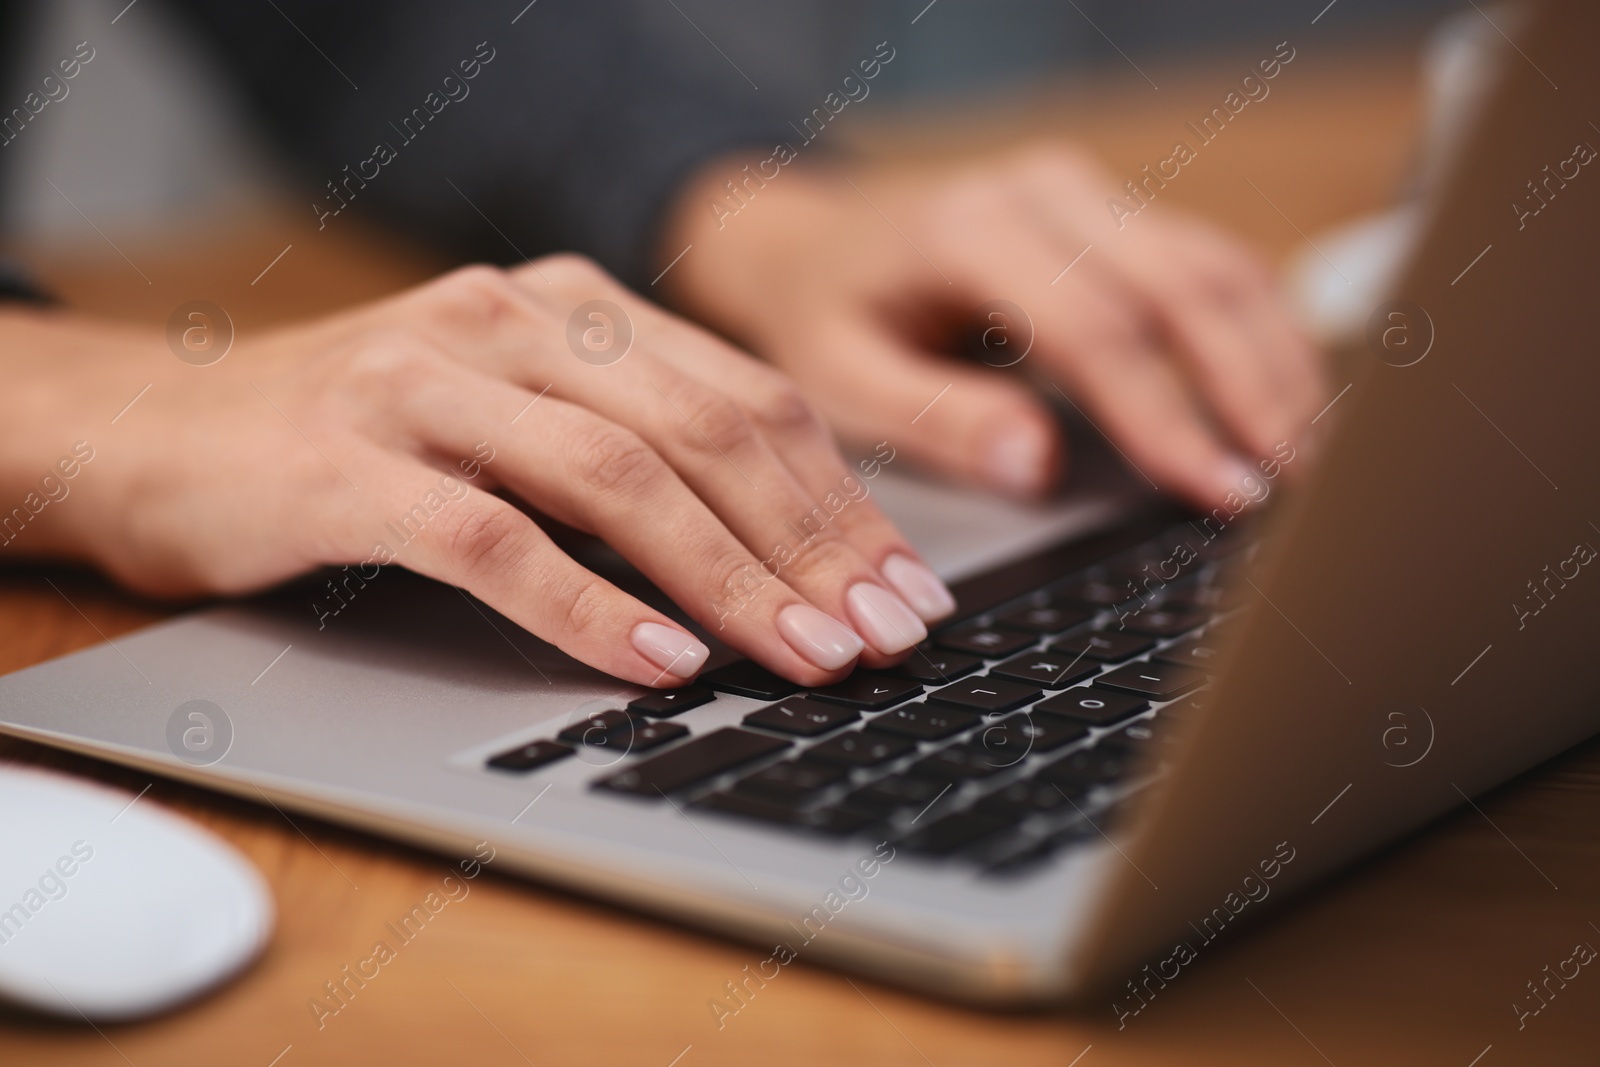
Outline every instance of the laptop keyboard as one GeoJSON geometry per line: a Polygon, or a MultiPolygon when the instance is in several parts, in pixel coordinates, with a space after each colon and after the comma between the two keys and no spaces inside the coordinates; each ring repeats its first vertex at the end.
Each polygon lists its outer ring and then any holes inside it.
{"type": "Polygon", "coordinates": [[[1003,580],[962,583],[956,590],[966,616],[935,631],[904,663],[882,671],[861,669],[835,685],[806,690],[744,660],[708,671],[693,685],[648,695],[565,726],[555,738],[535,741],[489,758],[486,766],[499,773],[533,775],[588,746],[627,754],[590,783],[600,793],[724,815],[789,833],[886,838],[910,854],[962,863],[999,877],[1023,874],[1104,833],[1122,803],[1162,773],[1162,752],[1200,700],[1217,636],[1239,608],[1230,598],[1231,577],[1254,551],[1237,526],[1209,539],[1197,524],[1182,521],[1062,567],[1061,548],[1004,569],[1003,580]],[[692,712],[727,695],[767,702],[736,725],[696,729],[692,712]],[[970,611],[968,603],[994,599],[997,587],[1003,599],[970,611]]]}

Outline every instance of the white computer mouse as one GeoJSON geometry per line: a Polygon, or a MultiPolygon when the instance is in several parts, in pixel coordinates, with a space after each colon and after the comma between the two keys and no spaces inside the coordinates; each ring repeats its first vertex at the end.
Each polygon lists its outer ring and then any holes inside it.
{"type": "Polygon", "coordinates": [[[155,801],[57,773],[11,765],[0,767],[0,1000],[73,1018],[114,1019],[145,1015],[174,1006],[232,975],[261,951],[271,934],[274,912],[269,891],[258,873],[238,852],[208,831],[160,807],[155,801]]]}

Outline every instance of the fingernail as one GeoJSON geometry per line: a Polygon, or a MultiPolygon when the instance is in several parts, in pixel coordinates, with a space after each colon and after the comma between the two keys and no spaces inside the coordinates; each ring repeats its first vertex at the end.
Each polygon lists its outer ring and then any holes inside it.
{"type": "Polygon", "coordinates": [[[664,672],[685,679],[694,677],[710,658],[707,646],[684,631],[657,623],[648,621],[637,624],[631,632],[631,642],[637,651],[664,672]]]}
{"type": "Polygon", "coordinates": [[[812,606],[803,604],[793,604],[779,611],[776,620],[778,631],[796,653],[814,665],[825,670],[836,670],[850,663],[862,652],[865,646],[861,638],[844,625],[812,606]]]}
{"type": "Polygon", "coordinates": [[[1050,446],[1049,441],[1036,429],[1019,425],[1002,429],[989,443],[984,461],[984,473],[993,485],[1007,492],[1018,495],[1035,495],[1045,490],[1050,446]]]}
{"type": "Polygon", "coordinates": [[[925,623],[950,615],[957,608],[955,599],[945,584],[931,569],[905,555],[897,553],[887,558],[881,568],[881,572],[899,594],[917,613],[925,623]]]}
{"type": "Polygon", "coordinates": [[[1217,471],[1217,495],[1220,499],[1230,493],[1244,494],[1251,480],[1258,479],[1257,468],[1237,458],[1231,458],[1218,465],[1217,471]]]}
{"type": "Polygon", "coordinates": [[[913,610],[894,593],[870,582],[860,582],[850,587],[846,596],[846,606],[855,628],[873,648],[882,653],[891,654],[906,650],[927,636],[927,628],[913,610]]]}

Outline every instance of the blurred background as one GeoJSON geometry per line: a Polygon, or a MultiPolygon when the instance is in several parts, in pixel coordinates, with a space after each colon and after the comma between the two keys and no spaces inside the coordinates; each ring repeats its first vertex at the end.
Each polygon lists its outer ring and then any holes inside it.
{"type": "MultiPolygon", "coordinates": [[[[1283,39],[1347,53],[1414,48],[1427,27],[1449,12],[1471,11],[1455,0],[935,0],[631,0],[639,26],[687,70],[732,92],[751,92],[747,78],[758,84],[763,104],[804,115],[883,39],[896,45],[896,59],[872,87],[872,109],[846,109],[837,140],[868,153],[915,152],[916,139],[875,144],[880,131],[962,126],[976,136],[1014,108],[1042,124],[1039,100],[1094,102],[1098,86],[1148,80],[1152,93],[1237,55],[1239,77],[1283,39]]],[[[205,228],[271,202],[300,201],[321,183],[253,127],[226,75],[230,59],[193,36],[160,0],[22,0],[31,11],[23,33],[6,42],[3,100],[19,100],[55,60],[85,38],[96,44],[96,59],[74,83],[69,102],[0,153],[0,240],[52,244],[101,242],[84,217],[109,234],[172,234],[174,227],[205,228]],[[70,175],[73,207],[45,180],[70,175]]],[[[309,67],[320,62],[309,49],[300,59],[309,67]]],[[[526,0],[507,0],[508,17],[526,0]]]]}

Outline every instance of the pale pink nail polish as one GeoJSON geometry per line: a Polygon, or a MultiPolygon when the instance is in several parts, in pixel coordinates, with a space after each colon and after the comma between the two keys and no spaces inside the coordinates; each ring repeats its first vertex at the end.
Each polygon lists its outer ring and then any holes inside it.
{"type": "Polygon", "coordinates": [[[1245,495],[1250,486],[1260,481],[1257,469],[1242,460],[1232,457],[1219,464],[1216,474],[1218,489],[1217,495],[1219,500],[1225,498],[1229,493],[1245,495]]]}
{"type": "Polygon", "coordinates": [[[709,659],[709,651],[707,646],[684,631],[657,623],[648,621],[637,624],[631,632],[631,642],[638,652],[665,673],[680,678],[693,678],[709,659]]]}
{"type": "Polygon", "coordinates": [[[926,627],[914,611],[895,594],[873,583],[861,582],[850,587],[846,595],[847,610],[856,629],[875,650],[887,655],[907,650],[928,635],[926,627]]]}
{"type": "Polygon", "coordinates": [[[777,629],[793,650],[810,663],[825,670],[836,670],[850,663],[862,652],[865,646],[861,638],[847,627],[814,607],[804,604],[792,604],[780,611],[776,618],[777,629]]]}
{"type": "Polygon", "coordinates": [[[887,558],[881,568],[881,572],[903,599],[914,609],[924,622],[929,622],[948,616],[956,609],[956,601],[948,588],[931,569],[905,555],[897,553],[887,558]]]}

